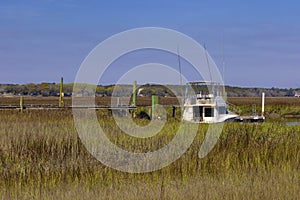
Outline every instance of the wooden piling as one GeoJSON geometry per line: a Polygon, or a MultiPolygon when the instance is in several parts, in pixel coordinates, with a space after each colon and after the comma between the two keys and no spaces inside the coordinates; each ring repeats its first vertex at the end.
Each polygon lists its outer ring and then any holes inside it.
{"type": "Polygon", "coordinates": [[[176,116],[176,106],[173,106],[172,109],[172,117],[175,118],[176,116]]]}
{"type": "Polygon", "coordinates": [[[60,89],[59,96],[60,94],[59,99],[59,107],[63,107],[64,103],[63,102],[63,95],[64,97],[63,90],[63,77],[61,77],[60,85],[60,89]]]}
{"type": "MultiPolygon", "coordinates": [[[[137,85],[137,81],[134,81],[133,84],[133,89],[132,96],[133,94],[132,99],[132,106],[136,107],[137,104],[136,99],[136,93],[137,85]]],[[[134,109],[132,112],[132,117],[135,118],[136,116],[136,112],[134,109]]]]}
{"type": "Polygon", "coordinates": [[[23,109],[23,96],[20,96],[20,110],[22,113],[23,109]]]}
{"type": "Polygon", "coordinates": [[[152,99],[151,114],[151,119],[154,119],[156,116],[155,106],[159,103],[158,100],[159,102],[158,96],[152,95],[152,99]]]}

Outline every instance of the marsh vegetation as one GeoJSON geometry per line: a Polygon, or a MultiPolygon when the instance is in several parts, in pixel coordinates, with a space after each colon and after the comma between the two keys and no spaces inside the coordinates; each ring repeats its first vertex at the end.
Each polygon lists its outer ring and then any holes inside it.
{"type": "MultiPolygon", "coordinates": [[[[179,159],[170,165],[160,170],[142,174],[134,174],[117,171],[102,164],[90,155],[79,138],[75,129],[71,110],[24,110],[22,114],[17,110],[1,110],[0,115],[0,195],[2,199],[160,199],[275,199],[297,199],[300,195],[300,125],[288,126],[283,122],[270,120],[262,124],[247,124],[231,123],[225,124],[222,134],[217,144],[207,157],[198,159],[198,152],[203,140],[207,129],[207,125],[200,125],[193,143],[186,153],[179,159]]],[[[143,140],[130,137],[118,129],[113,119],[106,110],[98,111],[99,122],[103,127],[111,141],[125,149],[144,152],[157,149],[165,145],[171,140],[179,126],[180,119],[174,118],[169,118],[165,127],[159,134],[152,138],[143,140]]],[[[136,119],[136,123],[143,125],[149,123],[144,119],[136,119]]]]}

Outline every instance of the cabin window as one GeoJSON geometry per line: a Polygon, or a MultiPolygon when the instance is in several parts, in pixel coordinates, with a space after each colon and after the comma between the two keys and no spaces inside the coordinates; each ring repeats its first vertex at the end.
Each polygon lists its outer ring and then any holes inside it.
{"type": "Polygon", "coordinates": [[[197,118],[201,118],[202,116],[202,111],[203,107],[195,106],[193,108],[194,117],[197,118]]]}
{"type": "Polygon", "coordinates": [[[221,106],[219,107],[218,108],[218,113],[221,114],[227,114],[227,111],[225,106],[221,106]]]}
{"type": "Polygon", "coordinates": [[[205,117],[213,117],[214,115],[214,108],[205,108],[205,117]]]}

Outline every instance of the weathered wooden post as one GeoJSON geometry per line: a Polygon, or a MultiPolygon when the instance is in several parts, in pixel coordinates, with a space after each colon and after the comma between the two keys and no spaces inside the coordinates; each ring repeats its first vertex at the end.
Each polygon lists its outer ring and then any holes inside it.
{"type": "MultiPolygon", "coordinates": [[[[132,100],[132,106],[135,107],[136,107],[136,102],[137,104],[136,99],[136,95],[137,81],[134,81],[133,84],[133,91],[132,95],[133,93],[132,100]]],[[[136,117],[136,112],[134,108],[132,112],[132,117],[136,118],[134,117],[136,117]]]]}
{"type": "Polygon", "coordinates": [[[173,106],[172,109],[172,117],[175,118],[176,114],[176,106],[173,106]]]}
{"type": "Polygon", "coordinates": [[[22,113],[23,109],[23,96],[20,96],[20,110],[22,113]]]}
{"type": "Polygon", "coordinates": [[[136,93],[137,81],[134,81],[133,84],[133,95],[132,102],[133,106],[136,106],[136,93]]]}
{"type": "Polygon", "coordinates": [[[64,97],[63,90],[63,77],[61,77],[60,85],[60,89],[59,96],[60,94],[59,99],[59,107],[63,107],[64,103],[63,102],[63,95],[64,97]]]}
{"type": "Polygon", "coordinates": [[[154,119],[156,116],[155,106],[158,104],[158,96],[152,95],[152,99],[151,114],[151,119],[154,119]]]}
{"type": "Polygon", "coordinates": [[[263,91],[262,96],[262,111],[261,115],[264,116],[265,106],[265,94],[263,91]]]}

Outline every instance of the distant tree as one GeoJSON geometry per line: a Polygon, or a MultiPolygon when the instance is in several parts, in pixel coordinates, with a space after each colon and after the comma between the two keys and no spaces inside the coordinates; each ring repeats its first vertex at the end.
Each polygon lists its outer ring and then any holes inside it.
{"type": "Polygon", "coordinates": [[[41,83],[40,85],[40,89],[39,90],[41,91],[41,95],[44,96],[49,96],[50,92],[50,88],[48,83],[41,83]]]}
{"type": "Polygon", "coordinates": [[[30,84],[27,84],[28,90],[29,95],[34,96],[40,95],[39,94],[39,92],[36,84],[32,83],[28,83],[30,84]]]}

